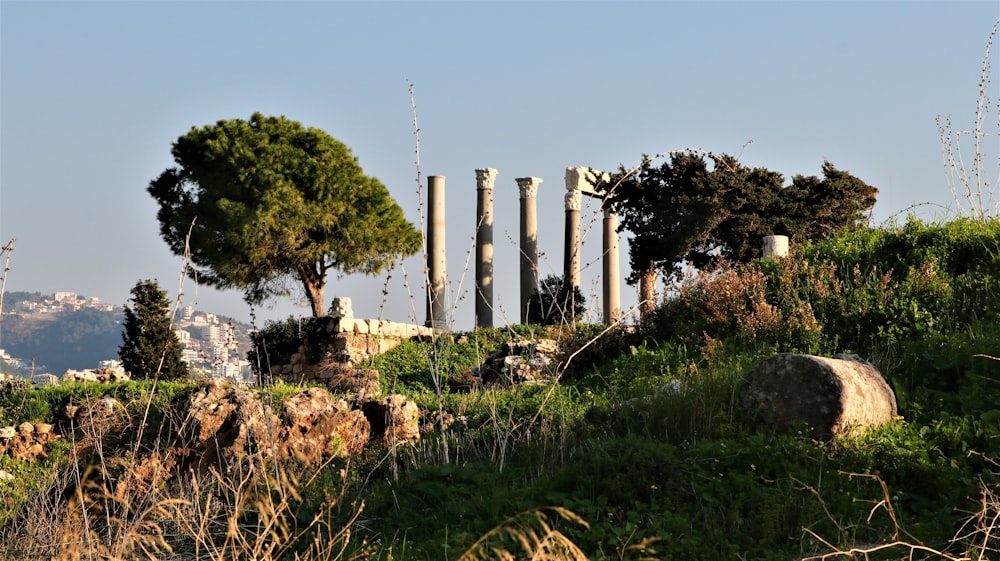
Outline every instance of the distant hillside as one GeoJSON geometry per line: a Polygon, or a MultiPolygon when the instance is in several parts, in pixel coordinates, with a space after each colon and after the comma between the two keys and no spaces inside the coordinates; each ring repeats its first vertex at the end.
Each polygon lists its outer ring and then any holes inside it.
{"type": "MultiPolygon", "coordinates": [[[[61,376],[69,369],[84,370],[96,368],[103,360],[117,360],[118,347],[122,344],[124,309],[71,293],[46,294],[25,292],[13,292],[4,295],[2,320],[0,324],[0,346],[12,360],[6,361],[0,356],[0,371],[22,376],[45,373],[61,376]]],[[[179,317],[177,327],[187,329],[188,346],[194,349],[191,357],[185,357],[191,366],[205,368],[197,359],[201,356],[202,362],[219,361],[219,353],[210,343],[225,342],[225,330],[212,325],[225,325],[228,320],[207,314],[209,321],[197,316],[202,313],[187,309],[188,314],[196,317],[186,319],[179,317]]],[[[249,345],[248,326],[238,323],[233,325],[233,342],[228,343],[230,360],[235,362],[245,357],[249,345]]]]}
{"type": "Polygon", "coordinates": [[[25,361],[28,372],[17,372],[21,374],[30,374],[31,361],[34,361],[34,373],[50,373],[61,376],[67,369],[84,369],[95,368],[101,360],[117,359],[117,348],[121,344],[122,322],[122,311],[104,311],[92,308],[82,308],[78,310],[52,313],[5,313],[0,326],[0,346],[11,356],[25,361]]]}

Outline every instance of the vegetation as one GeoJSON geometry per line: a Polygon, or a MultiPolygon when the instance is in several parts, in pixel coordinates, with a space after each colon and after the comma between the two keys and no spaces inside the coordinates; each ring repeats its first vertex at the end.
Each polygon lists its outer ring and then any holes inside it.
{"type": "Polygon", "coordinates": [[[561,276],[552,275],[542,280],[539,287],[529,298],[527,319],[529,324],[548,325],[575,324],[585,311],[585,299],[578,287],[567,284],[561,276]]]}
{"type": "Polygon", "coordinates": [[[656,167],[650,157],[644,156],[640,165],[630,170],[620,167],[619,172],[601,181],[597,189],[606,193],[608,204],[613,204],[621,216],[620,230],[630,232],[630,283],[639,282],[645,311],[649,311],[654,303],[654,291],[657,274],[662,272],[671,280],[681,280],[685,266],[703,269],[720,260],[730,263],[746,263],[761,256],[760,241],[766,235],[787,235],[794,242],[828,238],[839,231],[862,223],[875,202],[876,189],[825,161],[822,167],[823,178],[796,175],[786,188],[782,174],[763,168],[746,168],[733,156],[687,151],[670,153],[669,160],[656,167]]]}
{"type": "Polygon", "coordinates": [[[200,281],[222,288],[242,289],[248,304],[287,294],[288,286],[298,284],[310,303],[314,317],[324,315],[323,293],[328,272],[375,274],[401,255],[411,255],[420,248],[421,236],[378,180],[365,174],[348,147],[319,129],[309,128],[284,117],[266,117],[256,112],[248,121],[233,119],[191,130],[174,143],[172,153],[177,166],[167,170],[149,184],[148,193],[159,203],[158,217],[163,238],[175,254],[191,258],[191,275],[200,281]]]}
{"type": "MultiPolygon", "coordinates": [[[[724,265],[689,278],[634,332],[597,326],[519,326],[405,343],[374,360],[386,391],[402,392],[428,412],[442,408],[466,420],[462,430],[428,432],[416,445],[389,448],[371,444],[358,456],[311,469],[263,465],[234,480],[206,480],[158,489],[139,503],[121,500],[119,461],[77,465],[66,446],[33,465],[4,456],[0,468],[17,477],[0,485],[5,510],[0,522],[0,550],[11,559],[42,537],[25,538],[25,517],[55,506],[40,499],[55,490],[77,497],[60,515],[49,515],[65,540],[44,556],[69,560],[85,544],[104,558],[409,559],[845,559],[934,559],[983,561],[1000,557],[1000,493],[1000,360],[1000,325],[1000,223],[960,219],[942,225],[911,221],[891,228],[847,230],[829,239],[798,245],[790,257],[724,265]],[[790,430],[758,426],[740,406],[740,386],[752,365],[776,352],[855,352],[874,363],[895,389],[902,418],[882,427],[824,443],[790,430]],[[447,384],[506,341],[553,336],[575,353],[556,384],[458,391],[447,384]],[[73,495],[79,480],[91,491],[73,495]]],[[[184,422],[157,416],[182,387],[132,384],[33,388],[22,383],[1,396],[4,425],[60,418],[66,402],[111,393],[137,415],[148,407],[161,426],[184,422]]],[[[275,324],[263,345],[269,350],[302,343],[297,323],[275,324]]],[[[277,403],[290,389],[279,384],[270,394],[277,403]]]]}
{"type": "Polygon", "coordinates": [[[155,281],[141,280],[131,289],[131,306],[126,305],[124,309],[124,330],[118,355],[126,372],[135,379],[153,379],[174,380],[187,378],[189,374],[188,365],[182,360],[182,346],[178,336],[173,327],[169,300],[165,292],[161,290],[155,281]]]}

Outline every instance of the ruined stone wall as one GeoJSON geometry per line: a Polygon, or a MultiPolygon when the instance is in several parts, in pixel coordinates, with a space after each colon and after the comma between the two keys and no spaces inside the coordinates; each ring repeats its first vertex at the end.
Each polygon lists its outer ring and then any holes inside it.
{"type": "Polygon", "coordinates": [[[291,383],[319,382],[329,387],[355,369],[366,369],[369,359],[392,349],[404,341],[417,337],[431,337],[435,331],[428,327],[378,320],[367,320],[344,317],[320,318],[325,324],[314,334],[307,337],[297,352],[293,353],[287,364],[271,364],[271,375],[291,383]]]}

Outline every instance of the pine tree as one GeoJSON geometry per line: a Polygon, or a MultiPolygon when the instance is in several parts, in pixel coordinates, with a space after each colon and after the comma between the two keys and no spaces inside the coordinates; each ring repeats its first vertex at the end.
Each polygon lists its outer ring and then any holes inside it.
{"type": "Polygon", "coordinates": [[[258,304],[269,298],[288,296],[292,287],[300,287],[315,316],[325,315],[324,292],[329,272],[375,274],[390,266],[398,257],[417,253],[423,241],[419,230],[406,219],[403,211],[380,180],[366,175],[348,147],[325,132],[282,117],[268,117],[256,112],[248,121],[233,119],[189,131],[175,142],[172,151],[176,164],[150,183],[147,191],[158,202],[161,233],[173,252],[191,260],[190,275],[202,284],[242,290],[247,303],[258,304]]]}
{"type": "Polygon", "coordinates": [[[161,290],[155,281],[143,280],[138,282],[131,291],[133,308],[126,304],[124,311],[125,315],[124,330],[122,335],[123,343],[118,353],[124,368],[133,379],[149,379],[174,380],[186,378],[189,373],[188,366],[182,359],[182,346],[169,317],[170,303],[165,292],[161,290]]]}

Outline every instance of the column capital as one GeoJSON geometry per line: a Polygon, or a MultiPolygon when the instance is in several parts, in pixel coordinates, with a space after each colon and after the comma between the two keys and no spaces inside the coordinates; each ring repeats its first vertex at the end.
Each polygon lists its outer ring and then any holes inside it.
{"type": "Polygon", "coordinates": [[[595,189],[595,185],[601,181],[607,181],[610,177],[608,173],[599,171],[589,167],[578,166],[574,167],[566,167],[565,182],[566,191],[579,191],[590,196],[600,196],[595,189]]]}
{"type": "Polygon", "coordinates": [[[569,192],[565,196],[565,208],[567,211],[572,210],[579,211],[582,207],[582,192],[579,190],[574,190],[569,192]]]}
{"type": "Polygon", "coordinates": [[[498,170],[493,168],[475,168],[477,186],[477,190],[492,190],[494,187],[494,182],[498,172],[498,170]]]}
{"type": "Polygon", "coordinates": [[[544,181],[540,178],[534,177],[524,177],[515,179],[520,191],[520,199],[533,198],[537,197],[538,186],[544,181]]]}
{"type": "Polygon", "coordinates": [[[588,168],[584,167],[567,167],[565,175],[565,184],[566,190],[571,192],[580,191],[584,188],[587,182],[586,179],[588,168]]]}

